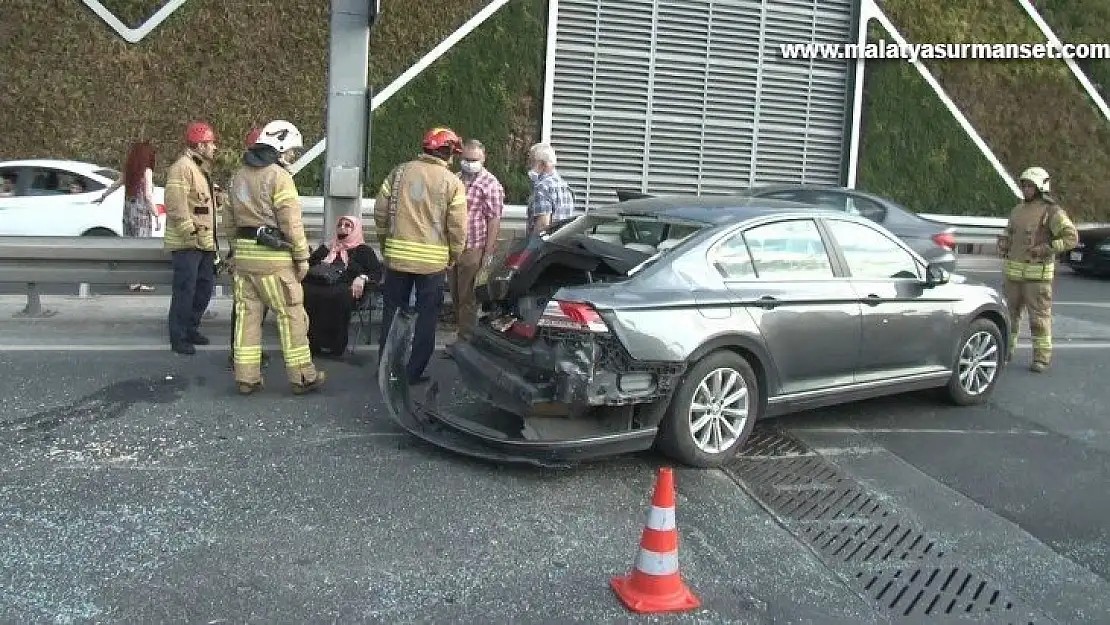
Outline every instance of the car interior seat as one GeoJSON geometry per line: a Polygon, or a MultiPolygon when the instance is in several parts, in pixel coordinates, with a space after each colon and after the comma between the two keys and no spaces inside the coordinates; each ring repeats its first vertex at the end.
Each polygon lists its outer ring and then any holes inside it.
{"type": "Polygon", "coordinates": [[[593,233],[587,236],[593,239],[616,245],[622,245],[622,240],[620,234],[593,233]]]}
{"type": "Polygon", "coordinates": [[[625,248],[640,252],[651,255],[654,255],[657,251],[656,247],[654,246],[643,243],[635,243],[632,242],[624,244],[625,248]]]}

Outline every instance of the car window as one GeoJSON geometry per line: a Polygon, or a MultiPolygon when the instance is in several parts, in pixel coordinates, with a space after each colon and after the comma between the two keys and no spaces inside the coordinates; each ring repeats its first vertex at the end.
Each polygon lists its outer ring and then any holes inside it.
{"type": "Polygon", "coordinates": [[[724,279],[744,279],[756,277],[753,263],[746,244],[743,235],[738,233],[721,243],[713,253],[713,265],[724,279]]]}
{"type": "Polygon", "coordinates": [[[791,280],[822,279],[834,277],[832,265],[818,229],[813,221],[807,219],[777,222],[754,227],[744,232],[744,238],[750,251],[757,276],[764,280],[791,280]]]}
{"type": "Polygon", "coordinates": [[[887,211],[882,205],[869,199],[860,197],[850,197],[848,200],[848,212],[862,216],[876,223],[883,223],[887,211]]]}
{"type": "Polygon", "coordinates": [[[67,171],[48,168],[33,168],[28,171],[30,180],[27,196],[47,196],[86,193],[103,189],[105,185],[84,176],[67,171]]]}
{"type": "Polygon", "coordinates": [[[5,168],[0,168],[0,197],[10,197],[15,196],[18,171],[15,167],[7,167],[5,168]]]}
{"type": "Polygon", "coordinates": [[[112,169],[108,168],[103,168],[95,171],[94,173],[99,176],[100,176],[114,180],[118,180],[121,176],[121,172],[117,170],[112,169]]]}
{"type": "Polygon", "coordinates": [[[852,276],[857,278],[880,279],[916,279],[920,277],[919,265],[912,255],[888,237],[870,227],[845,221],[829,220],[828,225],[844,256],[852,276]]]}

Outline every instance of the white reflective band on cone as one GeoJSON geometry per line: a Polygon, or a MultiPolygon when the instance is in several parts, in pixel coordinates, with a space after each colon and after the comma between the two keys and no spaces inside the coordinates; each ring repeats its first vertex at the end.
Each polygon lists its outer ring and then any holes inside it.
{"type": "Polygon", "coordinates": [[[667,531],[674,530],[676,526],[675,510],[673,507],[667,508],[662,508],[652,505],[649,511],[646,526],[650,529],[658,531],[667,531]]]}
{"type": "Polygon", "coordinates": [[[640,549],[636,559],[635,565],[636,569],[648,575],[659,576],[671,575],[677,573],[679,569],[678,555],[677,551],[666,553],[659,553],[644,549],[640,549]]]}

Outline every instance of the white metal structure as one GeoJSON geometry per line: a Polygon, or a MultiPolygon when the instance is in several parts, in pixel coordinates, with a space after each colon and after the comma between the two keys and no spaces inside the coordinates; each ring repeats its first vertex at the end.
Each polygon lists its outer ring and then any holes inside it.
{"type": "MultiPolygon", "coordinates": [[[[65,160],[33,159],[0,162],[0,236],[121,236],[125,190],[120,187],[99,204],[93,202],[121,175],[116,170],[89,163],[65,160]],[[71,189],[70,185],[78,181],[83,189],[71,189]],[[11,191],[2,187],[9,182],[14,183],[11,191]]],[[[162,187],[154,186],[154,199],[158,207],[160,227],[152,233],[154,237],[163,237],[165,229],[164,191],[162,187]]]]}
{"type": "Polygon", "coordinates": [[[659,193],[719,193],[763,183],[841,184],[844,176],[851,62],[840,60],[789,60],[782,58],[780,44],[841,43],[854,40],[852,0],[551,0],[556,41],[549,48],[549,83],[543,126],[559,156],[558,168],[576,192],[579,207],[615,202],[616,187],[659,193]]]}
{"type": "Polygon", "coordinates": [[[188,0],[169,0],[159,8],[157,12],[136,28],[128,27],[113,13],[98,0],[83,0],[86,5],[110,27],[126,41],[133,44],[137,43],[147,36],[184,4],[188,0]]]}

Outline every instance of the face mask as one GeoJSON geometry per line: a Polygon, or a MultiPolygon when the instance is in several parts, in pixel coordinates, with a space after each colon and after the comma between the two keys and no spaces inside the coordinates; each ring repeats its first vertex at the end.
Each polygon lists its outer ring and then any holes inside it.
{"type": "Polygon", "coordinates": [[[471,174],[475,174],[481,171],[482,167],[482,163],[478,161],[463,160],[461,163],[461,170],[466,173],[471,174]]]}
{"type": "Polygon", "coordinates": [[[534,170],[529,170],[528,173],[530,180],[535,183],[539,176],[538,172],[534,170]]]}

